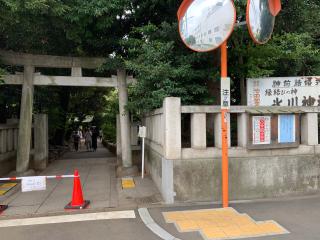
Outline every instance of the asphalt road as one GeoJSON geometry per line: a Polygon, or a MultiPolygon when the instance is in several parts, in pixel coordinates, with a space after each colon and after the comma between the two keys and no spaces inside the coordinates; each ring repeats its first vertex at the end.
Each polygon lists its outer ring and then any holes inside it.
{"type": "Polygon", "coordinates": [[[79,222],[38,225],[0,228],[0,239],[4,240],[8,239],[13,240],[103,240],[160,240],[157,236],[151,232],[138,217],[134,219],[102,220],[79,222]]]}
{"type": "MultiPolygon", "coordinates": [[[[61,240],[123,240],[127,239],[134,240],[156,240],[161,239],[148,229],[141,220],[137,211],[135,211],[136,218],[127,219],[86,221],[80,222],[62,223],[38,225],[0,228],[0,240],[10,239],[11,240],[61,240]]],[[[272,220],[276,221],[290,232],[289,234],[264,237],[254,238],[248,238],[248,240],[320,240],[320,196],[295,199],[285,199],[276,201],[254,202],[231,204],[229,205],[241,213],[247,213],[255,220],[259,221],[272,220]]],[[[178,232],[174,225],[165,223],[163,218],[162,213],[166,211],[187,210],[194,209],[219,207],[216,205],[195,205],[191,206],[183,206],[159,207],[149,208],[149,212],[154,221],[161,227],[175,237],[184,240],[203,240],[199,233],[195,232],[184,233],[178,232]]]]}

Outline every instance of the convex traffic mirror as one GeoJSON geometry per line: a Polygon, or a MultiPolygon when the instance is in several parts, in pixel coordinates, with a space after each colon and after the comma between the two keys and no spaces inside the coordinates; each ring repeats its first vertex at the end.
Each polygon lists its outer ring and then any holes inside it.
{"type": "Polygon", "coordinates": [[[179,28],[181,37],[186,46],[195,51],[201,52],[205,52],[213,50],[221,46],[221,44],[227,40],[233,31],[236,18],[236,12],[234,4],[232,0],[185,0],[181,5],[178,12],[179,28]]]}
{"type": "Polygon", "coordinates": [[[258,43],[259,44],[263,44],[267,42],[271,37],[273,32],[275,21],[275,16],[271,14],[271,13],[268,0],[248,0],[247,6],[247,10],[246,19],[249,32],[254,42],[258,43]]]}

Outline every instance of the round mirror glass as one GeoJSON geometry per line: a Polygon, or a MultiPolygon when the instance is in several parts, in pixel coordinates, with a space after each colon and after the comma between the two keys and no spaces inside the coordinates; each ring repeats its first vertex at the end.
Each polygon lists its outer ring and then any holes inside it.
{"type": "Polygon", "coordinates": [[[189,2],[184,2],[181,6],[182,10],[178,13],[179,25],[179,29],[181,37],[185,44],[190,48],[195,51],[203,52],[210,51],[217,48],[228,39],[232,32],[234,27],[236,16],[236,11],[232,0],[189,0],[189,2]]]}
{"type": "Polygon", "coordinates": [[[269,7],[269,0],[248,0],[247,7],[247,24],[249,32],[252,38],[255,42],[259,44],[263,44],[267,42],[271,37],[274,28],[275,18],[271,13],[269,7]]]}

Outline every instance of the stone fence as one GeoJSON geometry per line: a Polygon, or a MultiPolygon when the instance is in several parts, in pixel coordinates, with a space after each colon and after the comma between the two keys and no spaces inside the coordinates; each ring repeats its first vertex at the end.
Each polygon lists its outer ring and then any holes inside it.
{"type": "MultiPolygon", "coordinates": [[[[11,171],[16,170],[16,160],[18,144],[19,119],[8,119],[6,124],[0,124],[0,176],[7,174],[11,171]]],[[[34,123],[32,129],[32,136],[30,150],[32,162],[30,167],[37,170],[42,170],[47,166],[48,156],[48,120],[46,114],[35,114],[34,117],[34,123]]]]}
{"type": "MultiPolygon", "coordinates": [[[[176,201],[220,201],[221,197],[221,121],[220,106],[181,106],[180,98],[165,98],[163,108],[155,110],[144,117],[143,124],[147,127],[146,150],[146,167],[167,203],[172,203],[176,201]],[[188,130],[182,123],[185,115],[190,115],[188,130]],[[184,144],[182,137],[188,131],[191,143],[184,144]],[[208,144],[208,134],[214,139],[213,144],[208,144]]],[[[248,143],[250,139],[248,106],[232,106],[227,120],[229,127],[229,193],[231,200],[266,198],[300,194],[313,194],[319,192],[320,174],[320,147],[318,139],[318,116],[320,112],[320,107],[297,107],[298,112],[297,117],[299,126],[297,126],[297,145],[293,147],[284,146],[273,148],[264,147],[259,149],[250,149],[248,143]],[[233,136],[234,142],[230,141],[233,136]],[[230,125],[233,126],[230,132],[230,125]],[[234,124],[230,124],[231,120],[234,124]]],[[[276,108],[281,112],[281,108],[276,108]]]]}
{"type": "Polygon", "coordinates": [[[0,171],[0,175],[1,175],[8,172],[13,169],[14,169],[15,166],[13,161],[14,157],[15,159],[18,142],[18,124],[8,124],[4,125],[0,125],[0,166],[1,164],[0,171]]]}

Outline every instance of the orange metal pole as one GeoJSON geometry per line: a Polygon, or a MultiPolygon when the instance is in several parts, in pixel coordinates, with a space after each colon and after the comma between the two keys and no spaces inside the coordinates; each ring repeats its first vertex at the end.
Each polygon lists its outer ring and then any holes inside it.
{"type": "Polygon", "coordinates": [[[221,46],[221,76],[222,78],[226,78],[227,76],[227,42],[224,42],[221,46]]]}
{"type": "MultiPolygon", "coordinates": [[[[228,207],[228,125],[227,120],[228,110],[226,109],[221,109],[221,113],[222,143],[222,203],[224,208],[228,207]]],[[[221,81],[222,81],[224,80],[222,79],[227,77],[227,41],[221,45],[221,81]]]]}

